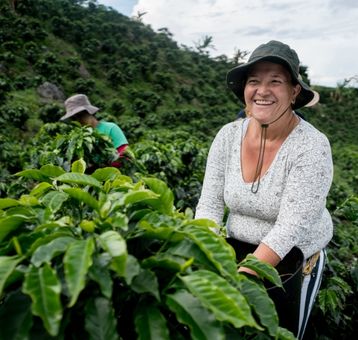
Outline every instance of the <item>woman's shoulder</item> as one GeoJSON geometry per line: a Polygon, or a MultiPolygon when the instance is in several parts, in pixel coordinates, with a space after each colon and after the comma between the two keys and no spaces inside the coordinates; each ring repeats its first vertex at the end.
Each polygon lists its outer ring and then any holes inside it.
{"type": "Polygon", "coordinates": [[[100,120],[99,125],[106,126],[111,126],[109,127],[114,126],[116,125],[116,124],[112,122],[109,122],[104,120],[100,120]]]}
{"type": "Polygon", "coordinates": [[[227,138],[231,139],[232,138],[240,132],[241,130],[244,119],[239,119],[228,123],[223,126],[222,126],[217,135],[222,137],[226,139],[227,138]]]}
{"type": "Polygon", "coordinates": [[[116,123],[112,122],[105,121],[101,120],[98,125],[99,126],[97,126],[100,131],[102,129],[105,130],[120,129],[118,125],[116,123]]]}
{"type": "Polygon", "coordinates": [[[304,120],[301,120],[299,125],[297,126],[296,133],[299,138],[306,144],[308,144],[312,145],[312,143],[324,144],[325,145],[329,144],[329,141],[326,135],[310,123],[304,120]]]}

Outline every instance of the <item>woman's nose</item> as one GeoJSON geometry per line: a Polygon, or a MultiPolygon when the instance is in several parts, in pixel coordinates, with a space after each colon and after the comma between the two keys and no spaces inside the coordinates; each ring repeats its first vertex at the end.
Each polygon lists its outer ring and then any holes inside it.
{"type": "Polygon", "coordinates": [[[270,92],[270,88],[268,84],[263,82],[262,81],[259,85],[258,83],[257,90],[257,94],[261,95],[265,95],[269,93],[270,92]]]}

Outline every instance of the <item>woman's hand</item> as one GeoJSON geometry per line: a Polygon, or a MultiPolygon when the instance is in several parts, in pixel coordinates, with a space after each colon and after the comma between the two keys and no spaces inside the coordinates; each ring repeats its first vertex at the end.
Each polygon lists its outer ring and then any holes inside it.
{"type": "MultiPolygon", "coordinates": [[[[263,243],[260,243],[258,247],[256,249],[253,254],[258,260],[268,263],[275,267],[281,260],[281,259],[273,250],[263,243]]],[[[257,277],[258,276],[256,272],[248,268],[244,267],[239,267],[237,272],[243,272],[257,277]]]]}
{"type": "Polygon", "coordinates": [[[251,275],[254,276],[258,277],[258,274],[254,271],[248,268],[244,267],[239,267],[238,270],[239,273],[246,273],[251,275]]]}

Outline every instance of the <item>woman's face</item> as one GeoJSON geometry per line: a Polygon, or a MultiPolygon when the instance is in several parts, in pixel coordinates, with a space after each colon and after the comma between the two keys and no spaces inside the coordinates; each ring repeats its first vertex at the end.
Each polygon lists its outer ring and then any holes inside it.
{"type": "Polygon", "coordinates": [[[90,125],[90,122],[91,116],[87,111],[83,111],[78,113],[74,116],[73,115],[73,119],[77,121],[82,125],[90,125]]]}
{"type": "Polygon", "coordinates": [[[287,69],[283,66],[279,64],[264,61],[255,63],[249,71],[244,91],[244,96],[247,107],[247,109],[253,117],[262,123],[269,123],[278,117],[292,105],[301,88],[300,85],[292,85],[291,77],[287,69]]]}

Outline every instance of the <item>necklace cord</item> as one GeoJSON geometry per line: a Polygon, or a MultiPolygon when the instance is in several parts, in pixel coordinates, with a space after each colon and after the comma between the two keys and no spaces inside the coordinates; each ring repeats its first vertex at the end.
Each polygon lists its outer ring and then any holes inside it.
{"type": "Polygon", "coordinates": [[[264,157],[266,141],[267,129],[268,125],[264,123],[261,127],[260,147],[258,161],[256,167],[254,179],[252,183],[251,190],[252,193],[256,194],[258,191],[260,184],[260,175],[262,170],[264,157]]]}
{"type": "Polygon", "coordinates": [[[290,105],[279,115],[280,116],[271,122],[265,124],[261,124],[260,146],[259,151],[258,161],[256,167],[254,178],[251,187],[251,192],[255,194],[258,192],[260,184],[262,167],[263,167],[264,158],[266,142],[267,133],[267,129],[269,125],[274,123],[280,119],[287,111],[291,105],[290,105]]]}

